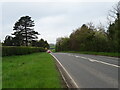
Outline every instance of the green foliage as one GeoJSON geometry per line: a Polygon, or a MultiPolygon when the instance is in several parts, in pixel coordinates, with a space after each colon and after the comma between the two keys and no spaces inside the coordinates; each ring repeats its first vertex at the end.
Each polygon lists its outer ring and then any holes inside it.
{"type": "Polygon", "coordinates": [[[90,40],[91,42],[94,37],[95,32],[89,28],[88,27],[87,25],[83,24],[84,25],[80,28],[79,28],[70,35],[70,40],[71,44],[70,42],[71,46],[71,50],[79,51],[80,49],[80,51],[89,50],[90,45],[90,43],[91,45],[90,40]]]}
{"type": "Polygon", "coordinates": [[[120,52],[120,18],[118,19],[116,19],[114,23],[110,24],[108,30],[108,35],[110,42],[111,47],[114,47],[110,49],[112,50],[111,51],[115,52],[116,51],[120,52]]]}
{"type": "Polygon", "coordinates": [[[8,35],[5,37],[5,40],[3,44],[5,46],[13,46],[13,37],[8,35]]]}
{"type": "Polygon", "coordinates": [[[71,34],[69,38],[60,38],[57,40],[56,47],[56,51],[70,51],[68,50],[77,51],[104,51],[104,49],[108,46],[106,45],[107,41],[107,34],[101,30],[102,31],[98,31],[94,29],[89,28],[87,25],[83,24],[82,27],[81,27],[77,29],[72,33],[71,34]]]}
{"type": "Polygon", "coordinates": [[[44,39],[40,39],[39,41],[37,40],[32,40],[32,41],[31,45],[35,47],[41,47],[49,49],[50,47],[47,41],[44,41],[44,39]]]}
{"type": "Polygon", "coordinates": [[[46,50],[42,47],[24,47],[10,46],[2,46],[2,56],[7,56],[16,55],[20,55],[29,54],[37,52],[43,52],[46,50]]]}
{"type": "MultiPolygon", "coordinates": [[[[83,24],[83,26],[79,28],[72,32],[69,38],[63,38],[65,37],[59,38],[57,40],[56,47],[56,51],[71,51],[69,50],[74,51],[87,51],[102,52],[117,52],[118,50],[118,43],[117,41],[118,37],[116,37],[116,38],[112,40],[109,38],[110,36],[109,34],[100,28],[100,30],[96,29],[92,29],[87,26],[88,25],[83,24]]],[[[116,31],[115,35],[117,33],[116,31]]]]}
{"type": "Polygon", "coordinates": [[[69,41],[70,39],[66,37],[62,38],[58,38],[57,43],[55,49],[56,47],[56,51],[65,51],[69,50],[69,41]]]}
{"type": "Polygon", "coordinates": [[[92,49],[90,51],[102,52],[106,51],[107,53],[109,50],[108,46],[109,48],[109,43],[108,38],[106,33],[101,31],[95,31],[94,37],[91,42],[90,40],[91,44],[92,43],[89,47],[92,49]]]}

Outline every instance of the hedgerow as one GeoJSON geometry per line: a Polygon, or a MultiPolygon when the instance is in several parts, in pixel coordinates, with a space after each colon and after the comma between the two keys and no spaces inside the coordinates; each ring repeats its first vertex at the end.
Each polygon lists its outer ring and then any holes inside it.
{"type": "Polygon", "coordinates": [[[42,47],[25,47],[11,46],[2,46],[2,56],[7,56],[18,55],[22,55],[29,54],[37,52],[43,52],[46,50],[42,47]]]}

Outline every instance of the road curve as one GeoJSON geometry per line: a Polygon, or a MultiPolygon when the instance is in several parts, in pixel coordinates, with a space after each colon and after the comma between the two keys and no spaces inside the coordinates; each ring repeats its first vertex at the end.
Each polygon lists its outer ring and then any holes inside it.
{"type": "Polygon", "coordinates": [[[90,55],[81,54],[69,53],[52,53],[52,55],[54,55],[59,61],[67,71],[74,80],[80,89],[81,88],[118,88],[119,84],[118,83],[118,71],[120,67],[118,64],[118,58],[110,57],[106,56],[90,55]]]}

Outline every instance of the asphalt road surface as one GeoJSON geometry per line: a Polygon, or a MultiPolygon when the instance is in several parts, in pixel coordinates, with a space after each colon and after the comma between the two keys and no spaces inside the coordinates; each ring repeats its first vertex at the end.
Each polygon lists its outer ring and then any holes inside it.
{"type": "Polygon", "coordinates": [[[54,55],[59,61],[67,71],[76,83],[77,84],[79,88],[118,88],[119,84],[118,83],[118,71],[120,68],[119,64],[118,66],[118,61],[119,59],[117,58],[105,56],[91,55],[80,54],[70,53],[52,53],[52,55],[54,55]]]}

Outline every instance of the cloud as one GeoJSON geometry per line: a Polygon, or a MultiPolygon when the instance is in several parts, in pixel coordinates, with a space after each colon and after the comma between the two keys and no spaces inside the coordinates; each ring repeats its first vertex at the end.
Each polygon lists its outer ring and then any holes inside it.
{"type": "Polygon", "coordinates": [[[45,39],[52,43],[55,43],[56,39],[57,38],[63,36],[67,36],[69,31],[70,33],[71,31],[71,27],[68,25],[69,21],[66,17],[65,15],[59,15],[57,16],[50,16],[42,18],[37,21],[36,20],[35,30],[39,32],[40,32],[41,36],[40,34],[39,39],[40,37],[45,39]]]}
{"type": "Polygon", "coordinates": [[[69,36],[72,31],[77,28],[81,26],[82,24],[87,23],[92,21],[93,22],[96,24],[98,24],[100,20],[103,24],[104,23],[107,15],[107,11],[113,7],[111,6],[115,4],[113,3],[104,3],[106,2],[101,3],[97,2],[98,3],[80,2],[76,3],[75,1],[74,3],[68,2],[59,2],[61,3],[53,2],[42,2],[38,3],[34,2],[28,3],[29,2],[24,2],[18,3],[12,2],[10,3],[3,3],[2,9],[3,29],[3,33],[2,38],[4,38],[7,34],[11,34],[11,32],[13,32],[12,28],[14,23],[22,16],[28,15],[32,17],[32,18],[35,22],[35,28],[34,26],[35,31],[38,31],[41,35],[40,34],[39,39],[41,38],[45,39],[50,43],[55,43],[56,39],[56,38],[64,36],[69,36]]]}
{"type": "MultiPolygon", "coordinates": [[[[35,28],[35,30],[39,32],[41,35],[40,34],[39,38],[45,38],[43,39],[48,40],[49,43],[54,43],[56,42],[56,38],[60,37],[69,36],[70,34],[73,30],[74,29],[80,27],[80,26],[79,22],[74,22],[74,19],[73,22],[71,18],[66,16],[67,15],[58,15],[56,16],[52,16],[44,17],[40,19],[35,22],[36,23],[35,28]]],[[[94,25],[98,25],[100,22],[104,22],[102,23],[106,24],[106,16],[100,16],[102,17],[97,18],[99,17],[92,19],[94,18],[89,18],[89,20],[87,19],[88,20],[84,20],[80,21],[85,23],[81,23],[81,25],[88,22],[92,22],[96,24],[94,25]]]]}
{"type": "MultiPolygon", "coordinates": [[[[2,36],[2,4],[0,2],[0,36],[2,36]]],[[[2,39],[2,37],[0,37],[0,42],[2,39]]]]}
{"type": "Polygon", "coordinates": [[[1,32],[2,30],[1,35],[1,40],[3,41],[7,35],[10,35],[11,36],[12,31],[13,33],[13,25],[11,24],[2,24],[2,28],[1,32]]]}
{"type": "Polygon", "coordinates": [[[86,0],[1,0],[1,2],[11,2],[9,1],[14,2],[109,2],[120,1],[118,0],[88,0],[90,1],[86,0]]]}
{"type": "Polygon", "coordinates": [[[55,26],[59,24],[61,25],[62,24],[65,22],[65,16],[63,15],[58,15],[56,16],[50,16],[44,17],[37,21],[37,24],[44,26],[55,26]]]}

